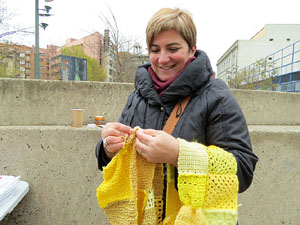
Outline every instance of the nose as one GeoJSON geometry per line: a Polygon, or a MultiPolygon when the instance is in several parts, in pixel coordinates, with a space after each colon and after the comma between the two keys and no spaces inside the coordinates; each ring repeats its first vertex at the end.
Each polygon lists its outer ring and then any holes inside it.
{"type": "Polygon", "coordinates": [[[158,63],[163,64],[165,64],[169,62],[170,61],[170,57],[168,52],[166,51],[161,51],[159,56],[158,59],[158,63]]]}

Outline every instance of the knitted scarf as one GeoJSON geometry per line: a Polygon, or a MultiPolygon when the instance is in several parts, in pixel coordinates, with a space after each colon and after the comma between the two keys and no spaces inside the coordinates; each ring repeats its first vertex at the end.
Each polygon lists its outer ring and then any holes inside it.
{"type": "Polygon", "coordinates": [[[164,185],[163,182],[163,165],[149,162],[135,151],[135,141],[136,137],[135,132],[125,141],[124,147],[120,151],[103,170],[103,181],[97,189],[97,197],[99,205],[103,209],[112,225],[126,224],[131,225],[137,224],[140,225],[169,224],[184,225],[221,224],[236,225],[237,221],[237,204],[238,180],[236,175],[237,169],[236,161],[233,155],[215,146],[211,146],[207,147],[201,144],[180,139],[180,150],[178,162],[178,192],[175,188],[174,167],[170,165],[167,166],[167,182],[166,211],[164,220],[162,219],[163,203],[162,197],[164,185]]]}
{"type": "Polygon", "coordinates": [[[160,97],[164,92],[171,84],[173,81],[177,79],[177,78],[182,72],[196,57],[194,56],[190,58],[189,58],[186,63],[183,69],[176,74],[170,79],[166,81],[162,81],[158,78],[157,74],[156,74],[151,65],[148,69],[148,71],[151,76],[153,83],[154,88],[158,93],[160,97]]]}

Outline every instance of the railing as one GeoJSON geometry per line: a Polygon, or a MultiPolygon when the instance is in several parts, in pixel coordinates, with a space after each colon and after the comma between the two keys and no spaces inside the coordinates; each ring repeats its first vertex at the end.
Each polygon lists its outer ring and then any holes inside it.
{"type": "Polygon", "coordinates": [[[253,63],[247,67],[244,68],[238,71],[247,70],[252,80],[261,80],[270,78],[274,77],[278,77],[278,79],[276,91],[281,91],[300,92],[300,76],[294,76],[297,78],[293,78],[293,74],[298,74],[300,71],[300,39],[298,41],[269,55],[258,61],[253,63]],[[288,80],[281,78],[285,77],[289,76],[288,80]]]}

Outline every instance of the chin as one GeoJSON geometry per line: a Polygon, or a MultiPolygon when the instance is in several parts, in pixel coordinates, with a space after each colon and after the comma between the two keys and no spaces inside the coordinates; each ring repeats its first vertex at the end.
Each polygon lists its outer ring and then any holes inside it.
{"type": "Polygon", "coordinates": [[[159,75],[161,76],[158,75],[159,80],[163,82],[165,82],[173,78],[175,75],[159,75]]]}
{"type": "Polygon", "coordinates": [[[159,77],[159,80],[163,82],[165,82],[171,79],[173,77],[159,77]]]}

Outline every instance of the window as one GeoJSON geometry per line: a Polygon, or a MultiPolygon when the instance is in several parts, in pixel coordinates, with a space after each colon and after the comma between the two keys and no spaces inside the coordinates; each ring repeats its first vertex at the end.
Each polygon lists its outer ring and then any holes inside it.
{"type": "Polygon", "coordinates": [[[30,67],[30,63],[28,62],[26,62],[26,67],[30,67]]]}
{"type": "Polygon", "coordinates": [[[23,65],[25,65],[25,61],[24,60],[20,60],[20,64],[23,65]]]}
{"type": "Polygon", "coordinates": [[[26,56],[26,61],[30,61],[30,57],[28,56],[26,56]]]}
{"type": "Polygon", "coordinates": [[[25,71],[25,67],[20,67],[20,71],[25,71]]]}
{"type": "Polygon", "coordinates": [[[20,53],[20,57],[24,58],[25,57],[25,53],[20,53]]]}

